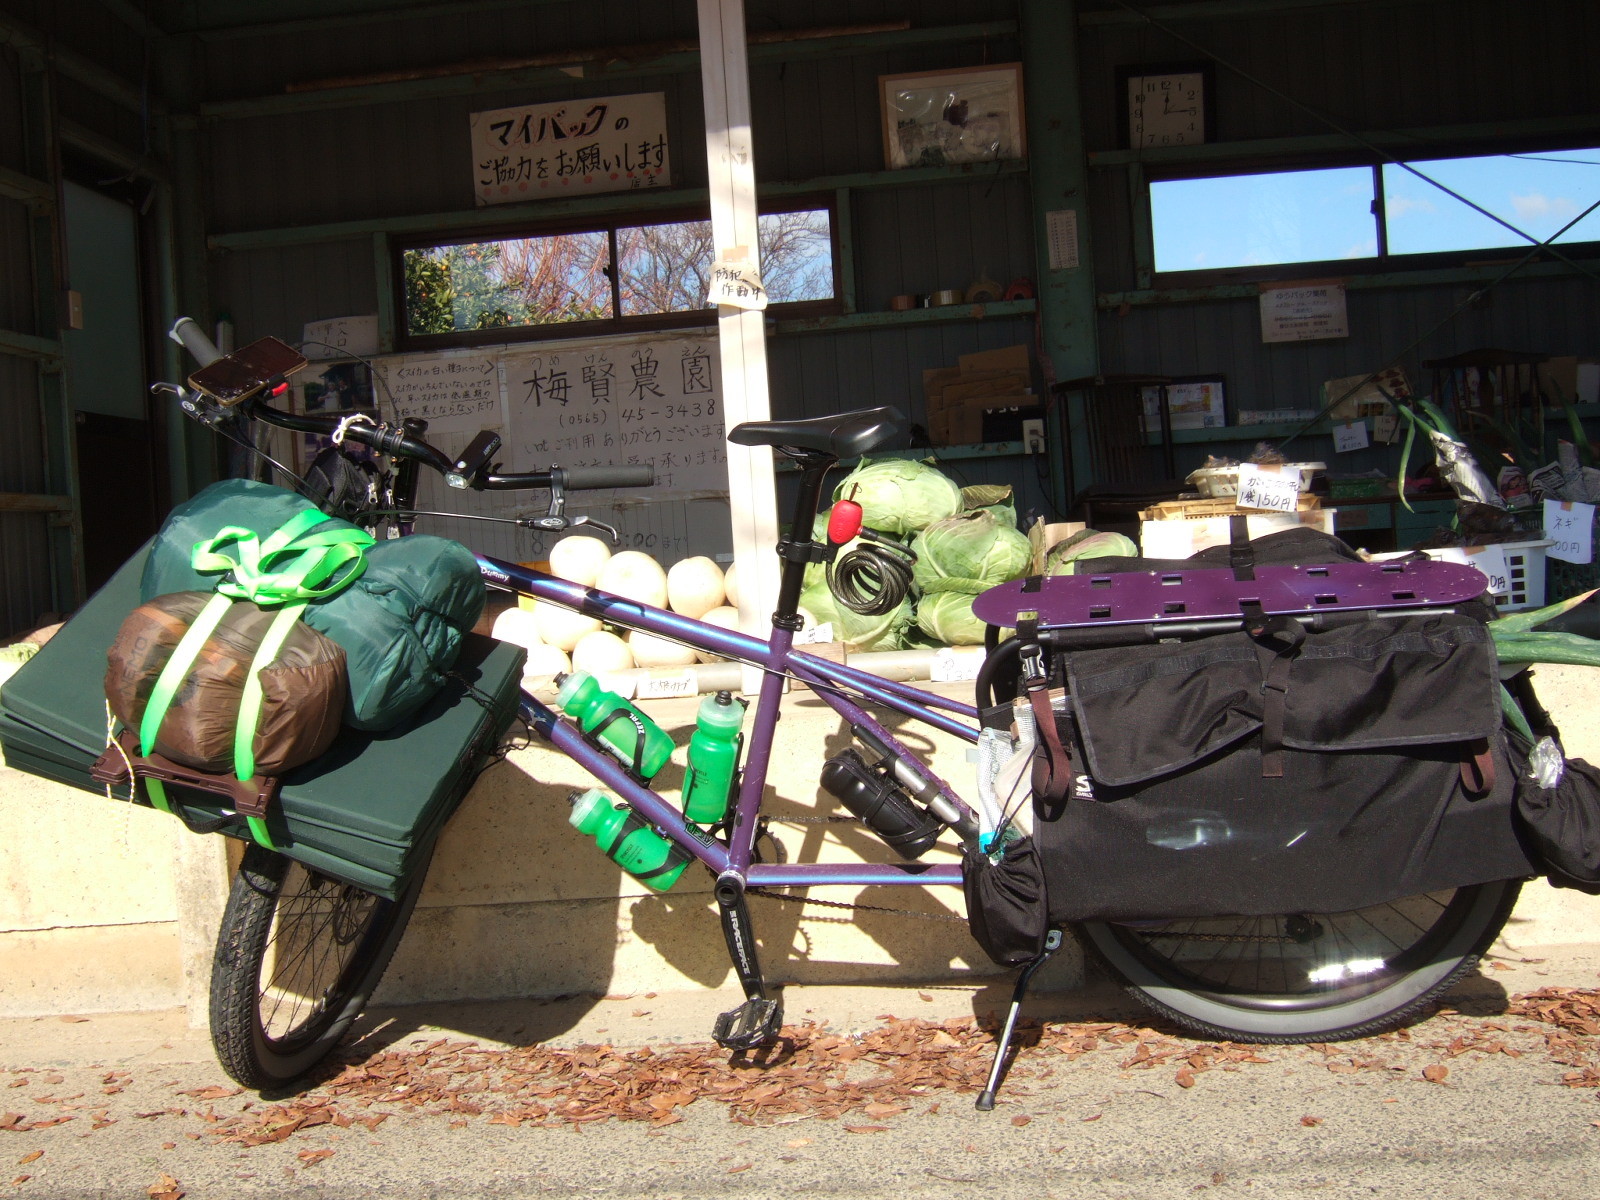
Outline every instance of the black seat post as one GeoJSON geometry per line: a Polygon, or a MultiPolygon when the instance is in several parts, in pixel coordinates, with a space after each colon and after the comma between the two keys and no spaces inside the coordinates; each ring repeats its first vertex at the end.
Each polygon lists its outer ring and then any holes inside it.
{"type": "Polygon", "coordinates": [[[782,562],[777,608],[772,617],[776,627],[797,631],[801,627],[798,614],[799,598],[803,587],[806,566],[813,561],[822,561],[827,547],[816,545],[812,536],[815,519],[821,507],[826,474],[837,461],[834,456],[820,452],[785,448],[785,452],[801,467],[802,474],[788,540],[780,540],[777,550],[782,562]]]}

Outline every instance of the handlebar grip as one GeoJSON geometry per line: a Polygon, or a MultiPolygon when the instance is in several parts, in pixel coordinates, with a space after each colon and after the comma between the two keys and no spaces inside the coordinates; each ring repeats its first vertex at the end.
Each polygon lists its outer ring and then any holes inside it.
{"type": "Polygon", "coordinates": [[[653,466],[646,464],[566,468],[560,470],[560,481],[567,490],[588,490],[610,488],[647,487],[655,483],[653,466]]]}
{"type": "Polygon", "coordinates": [[[222,354],[199,325],[191,317],[179,317],[167,335],[174,341],[182,345],[198,362],[201,367],[207,366],[221,358],[222,354]]]}

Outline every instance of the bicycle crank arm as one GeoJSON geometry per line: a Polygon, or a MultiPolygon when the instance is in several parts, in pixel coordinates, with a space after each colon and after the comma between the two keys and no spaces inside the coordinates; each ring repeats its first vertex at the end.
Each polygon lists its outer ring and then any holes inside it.
{"type": "Polygon", "coordinates": [[[782,1022],[782,1001],[766,995],[743,883],[735,876],[725,876],[717,881],[715,893],[728,950],[746,997],[742,1005],[719,1015],[714,1025],[713,1038],[719,1045],[736,1050],[753,1049],[776,1041],[782,1022]]]}

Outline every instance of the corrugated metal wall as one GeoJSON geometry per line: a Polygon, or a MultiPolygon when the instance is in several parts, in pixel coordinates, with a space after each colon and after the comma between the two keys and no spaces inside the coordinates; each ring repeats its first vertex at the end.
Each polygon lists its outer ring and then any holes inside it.
{"type": "MultiPolygon", "coordinates": [[[[1600,49],[1600,6],[1580,0],[1514,6],[1493,0],[1412,0],[1271,13],[1256,11],[1230,19],[1170,20],[1173,28],[1215,56],[1358,132],[1565,117],[1593,109],[1592,96],[1565,70],[1565,47],[1600,49]]],[[[1483,305],[1455,311],[1473,289],[1461,284],[1348,292],[1349,338],[1308,344],[1262,344],[1255,298],[1144,307],[1101,314],[1101,367],[1107,372],[1224,375],[1231,404],[1252,408],[1314,407],[1321,382],[1378,368],[1398,356],[1415,385],[1428,386],[1422,361],[1485,347],[1585,356],[1600,354],[1593,279],[1508,281],[1483,305]],[[1412,342],[1449,316],[1448,323],[1413,347],[1412,342]]],[[[1193,61],[1204,56],[1191,44],[1147,26],[1122,22],[1085,24],[1080,41],[1086,134],[1091,152],[1117,148],[1118,66],[1193,61]]],[[[1328,134],[1328,125],[1220,64],[1216,70],[1217,141],[1328,134]]],[[[1109,166],[1092,172],[1091,210],[1097,285],[1103,293],[1135,288],[1131,202],[1125,166],[1109,166]]],[[[1303,438],[1295,456],[1328,459],[1333,452],[1330,437],[1303,438]]],[[[1179,447],[1179,473],[1196,466],[1215,444],[1179,447]]],[[[1379,456],[1360,452],[1339,456],[1339,469],[1366,470],[1379,456]]]]}
{"type": "MultiPolygon", "coordinates": [[[[215,120],[205,125],[210,233],[472,209],[468,116],[476,110],[573,96],[665,91],[675,186],[703,189],[706,179],[698,65],[683,73],[581,81],[298,114],[215,120]]],[[[206,40],[202,71],[210,101],[275,95],[286,83],[326,80],[432,64],[697,38],[695,4],[633,2],[533,7],[330,29],[325,36],[206,40]]],[[[1003,282],[1034,274],[1026,177],[1009,175],[947,185],[857,191],[851,206],[858,302],[863,310],[884,310],[893,295],[964,287],[984,276],[1003,282]]],[[[882,137],[876,91],[879,73],[1017,59],[1014,39],[751,65],[758,176],[763,183],[872,172],[882,169],[882,137]]],[[[776,337],[768,344],[774,415],[800,416],[893,403],[922,421],[921,372],[969,352],[1034,340],[1032,319],[776,337]]],[[[214,306],[233,318],[241,342],[270,333],[294,340],[308,320],[373,311],[377,303],[371,238],[224,253],[213,260],[214,306]]],[[[747,6],[752,30],[849,26],[908,17],[919,27],[1013,18],[1015,5],[1004,0],[965,5],[943,0],[910,10],[903,3],[824,3],[796,12],[774,1],[747,6]]],[[[627,513],[629,529],[678,543],[687,534],[697,553],[729,548],[727,519],[687,521],[682,511],[627,513]]],[[[963,460],[953,470],[971,482],[1007,481],[1025,461],[963,460]]],[[[503,536],[468,526],[451,532],[488,552],[510,553],[503,536]]],[[[1023,507],[1043,507],[1045,490],[1029,475],[1023,507]]],[[[520,556],[539,553],[539,543],[522,536],[520,556]]]]}

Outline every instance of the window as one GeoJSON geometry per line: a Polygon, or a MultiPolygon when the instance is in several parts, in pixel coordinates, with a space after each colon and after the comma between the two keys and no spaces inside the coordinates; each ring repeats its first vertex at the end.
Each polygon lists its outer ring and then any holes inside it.
{"type": "Polygon", "coordinates": [[[1385,164],[1153,181],[1149,189],[1156,272],[1166,273],[1270,267],[1283,264],[1344,263],[1391,266],[1394,256],[1527,249],[1534,243],[1427,181],[1434,180],[1540,242],[1559,232],[1558,245],[1600,241],[1600,211],[1586,215],[1561,232],[1600,198],[1600,148],[1417,161],[1408,166],[1385,164]]]}
{"type": "MultiPolygon", "coordinates": [[[[696,219],[630,224],[475,241],[405,247],[400,250],[404,327],[409,339],[428,339],[424,344],[571,335],[566,326],[608,324],[617,330],[703,322],[714,251],[710,220],[696,219]]],[[[837,294],[831,210],[826,207],[764,213],[758,221],[763,276],[771,305],[830,304],[837,294]]]]}

